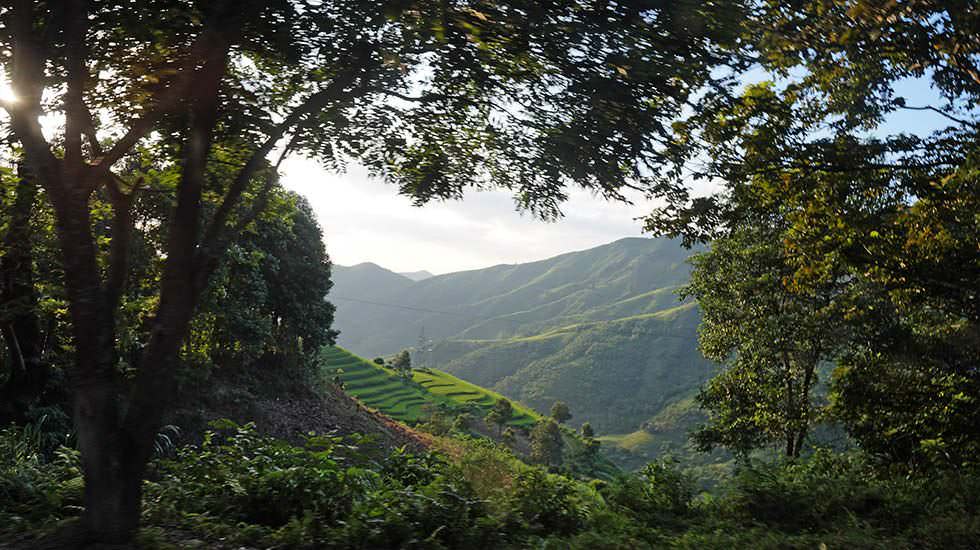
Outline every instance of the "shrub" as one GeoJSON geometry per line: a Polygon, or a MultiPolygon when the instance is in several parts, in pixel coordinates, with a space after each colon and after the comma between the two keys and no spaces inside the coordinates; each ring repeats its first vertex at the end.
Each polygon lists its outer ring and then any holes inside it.
{"type": "Polygon", "coordinates": [[[602,493],[608,503],[640,522],[651,525],[675,524],[679,518],[689,515],[695,491],[695,483],[679,469],[677,463],[671,460],[648,464],[637,474],[620,477],[602,488],[602,493]]]}
{"type": "Polygon", "coordinates": [[[515,509],[531,533],[565,535],[573,533],[583,528],[588,516],[588,508],[579,496],[575,482],[565,477],[546,473],[543,469],[533,468],[520,473],[516,478],[512,497],[515,509]]]}
{"type": "Polygon", "coordinates": [[[12,427],[0,429],[0,533],[18,531],[55,522],[63,518],[77,513],[80,505],[82,484],[77,451],[63,447],[58,448],[48,460],[41,451],[46,442],[35,425],[24,428],[12,427]]]}
{"type": "Polygon", "coordinates": [[[920,506],[914,497],[917,481],[880,478],[860,454],[840,454],[820,450],[811,457],[802,460],[768,463],[752,461],[739,469],[726,500],[729,512],[739,518],[748,518],[786,531],[835,529],[843,523],[858,521],[892,531],[899,530],[921,513],[920,506]]]}
{"type": "Polygon", "coordinates": [[[363,486],[376,482],[377,474],[366,470],[342,468],[332,452],[340,440],[323,437],[312,439],[307,448],[295,447],[284,442],[256,435],[253,424],[230,426],[228,421],[223,427],[233,427],[234,432],[226,438],[208,431],[200,448],[186,447],[179,450],[175,459],[159,461],[157,471],[160,479],[148,495],[151,504],[158,504],[157,511],[209,514],[237,521],[270,527],[281,527],[293,519],[309,515],[323,521],[333,521],[350,512],[353,494],[363,486]]]}

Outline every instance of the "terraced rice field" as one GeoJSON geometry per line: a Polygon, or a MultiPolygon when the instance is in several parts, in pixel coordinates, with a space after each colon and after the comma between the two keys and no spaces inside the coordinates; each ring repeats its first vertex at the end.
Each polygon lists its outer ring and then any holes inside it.
{"type": "MultiPolygon", "coordinates": [[[[348,393],[356,397],[366,405],[402,422],[414,424],[424,417],[423,407],[427,404],[469,405],[474,406],[485,412],[491,408],[500,395],[437,370],[413,371],[413,385],[389,369],[357,356],[339,347],[329,347],[321,352],[322,371],[329,377],[339,374],[348,393]]],[[[509,425],[529,428],[541,417],[535,411],[514,402],[515,415],[509,425]]]]}

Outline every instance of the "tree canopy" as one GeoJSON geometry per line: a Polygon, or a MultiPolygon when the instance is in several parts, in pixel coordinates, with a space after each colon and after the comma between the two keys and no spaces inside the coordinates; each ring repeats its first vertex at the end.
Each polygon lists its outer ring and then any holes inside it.
{"type": "MultiPolygon", "coordinates": [[[[774,273],[772,294],[733,295],[723,300],[730,314],[717,328],[729,327],[745,338],[765,340],[771,322],[743,318],[778,295],[797,300],[826,296],[806,317],[840,330],[832,356],[838,366],[832,381],[830,410],[867,449],[891,462],[909,464],[970,462],[976,455],[976,432],[966,418],[976,418],[980,384],[975,367],[980,359],[976,281],[980,279],[977,156],[979,82],[977,27],[980,10],[974,3],[885,3],[862,0],[827,2],[816,0],[796,3],[764,2],[746,19],[746,48],[773,81],[748,85],[740,95],[715,95],[679,128],[681,137],[698,145],[675,159],[695,176],[722,184],[722,192],[696,199],[682,193],[647,219],[648,230],[686,238],[686,242],[713,241],[712,248],[735,250],[748,232],[768,229],[769,235],[754,244],[771,247],[784,267],[774,273]],[[910,79],[928,82],[936,94],[931,103],[915,104],[898,94],[901,83],[910,79]],[[900,113],[933,116],[937,130],[894,130],[886,123],[900,113]]],[[[718,281],[741,276],[737,266],[719,264],[718,281]]],[[[762,390],[763,386],[743,383],[741,387],[762,390]]]]}

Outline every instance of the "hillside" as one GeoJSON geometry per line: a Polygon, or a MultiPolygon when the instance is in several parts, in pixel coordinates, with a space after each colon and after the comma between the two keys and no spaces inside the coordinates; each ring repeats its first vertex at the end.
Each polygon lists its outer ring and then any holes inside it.
{"type": "Polygon", "coordinates": [[[416,343],[423,328],[426,336],[438,342],[447,339],[498,339],[532,335],[575,323],[610,320],[653,312],[677,305],[677,298],[671,291],[688,280],[689,267],[684,263],[689,253],[671,240],[630,238],[587,250],[569,253],[540,261],[439,275],[416,282],[373,264],[362,264],[351,267],[334,266],[334,287],[329,297],[337,306],[335,326],[342,332],[337,344],[365,356],[391,354],[416,343]]]}
{"type": "Polygon", "coordinates": [[[688,393],[710,375],[713,367],[699,356],[692,341],[699,318],[694,304],[684,304],[664,311],[609,321],[594,322],[572,325],[534,336],[494,341],[450,341],[436,347],[433,355],[444,369],[466,379],[522,401],[540,410],[546,410],[556,400],[566,401],[572,409],[574,425],[587,420],[602,434],[634,431],[640,422],[654,415],[677,398],[688,393]]]}
{"type": "MultiPolygon", "coordinates": [[[[379,412],[384,417],[389,417],[411,425],[427,422],[434,423],[432,416],[441,410],[447,419],[453,419],[461,414],[469,416],[468,427],[462,430],[472,435],[499,440],[499,428],[487,424],[483,419],[493,406],[502,396],[436,369],[413,370],[411,380],[401,376],[391,369],[359,357],[336,346],[322,349],[319,359],[320,372],[334,381],[338,377],[343,383],[343,392],[357,398],[360,403],[379,412]]],[[[515,440],[508,445],[519,455],[526,458],[530,450],[528,433],[542,417],[538,412],[520,403],[512,401],[513,415],[507,425],[515,428],[515,440]]],[[[584,443],[577,433],[566,428],[563,432],[564,452],[569,467],[576,468],[575,464],[584,449],[584,443]]],[[[596,462],[589,466],[587,474],[610,480],[621,471],[601,452],[596,462]]]]}
{"type": "MultiPolygon", "coordinates": [[[[345,391],[366,405],[402,422],[414,423],[423,419],[426,405],[435,406],[443,404],[459,407],[471,407],[484,415],[501,396],[438,370],[414,371],[411,382],[390,369],[359,357],[339,347],[330,347],[320,351],[321,369],[327,375],[340,377],[344,384],[345,391]]],[[[524,428],[531,427],[541,415],[517,403],[513,403],[515,415],[508,424],[524,428]]]]}
{"type": "MultiPolygon", "coordinates": [[[[587,420],[612,443],[619,438],[645,439],[645,423],[693,394],[697,387],[713,373],[715,367],[697,352],[697,327],[701,319],[694,303],[681,303],[675,291],[686,282],[689,271],[685,260],[691,252],[671,240],[630,238],[587,250],[569,253],[536,262],[440,275],[416,282],[372,264],[336,269],[333,296],[338,307],[335,326],[341,331],[339,344],[365,356],[385,355],[416,346],[423,332],[431,345],[412,354],[414,365],[433,367],[546,412],[557,399],[570,405],[574,427],[587,420]]],[[[628,465],[651,456],[650,445],[626,449],[619,462],[628,465]]],[[[668,439],[676,446],[698,417],[686,415],[668,439]]]]}

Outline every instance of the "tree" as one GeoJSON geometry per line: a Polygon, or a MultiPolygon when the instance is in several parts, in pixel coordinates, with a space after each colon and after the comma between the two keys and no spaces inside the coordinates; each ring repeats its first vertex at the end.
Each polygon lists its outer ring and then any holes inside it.
{"type": "Polygon", "coordinates": [[[412,366],[410,354],[408,350],[403,350],[396,355],[391,361],[391,367],[399,374],[404,377],[410,378],[412,366]]]}
{"type": "Polygon", "coordinates": [[[560,465],[562,461],[562,451],[564,443],[558,423],[553,418],[548,418],[540,421],[536,424],[530,435],[531,443],[531,459],[537,463],[547,465],[560,465]]]}
{"type": "Polygon", "coordinates": [[[572,414],[570,413],[568,405],[562,401],[556,401],[553,405],[550,412],[550,416],[555,419],[559,423],[563,423],[572,418],[572,414]]]}
{"type": "Polygon", "coordinates": [[[32,246],[32,214],[37,197],[37,185],[35,179],[23,173],[24,168],[21,164],[18,174],[0,174],[6,180],[2,188],[5,193],[10,186],[7,182],[13,185],[13,200],[4,206],[5,232],[2,236],[3,248],[0,257],[0,334],[6,349],[4,360],[6,376],[0,378],[0,425],[17,420],[23,421],[29,405],[38,399],[46,381],[48,368],[42,361],[42,333],[38,310],[38,297],[34,284],[35,275],[32,246]]]}
{"type": "Polygon", "coordinates": [[[582,423],[580,431],[583,443],[582,455],[588,468],[594,469],[598,457],[601,444],[599,440],[595,438],[595,434],[589,422],[582,423]]]}
{"type": "Polygon", "coordinates": [[[688,99],[712,81],[715,67],[733,61],[730,47],[737,43],[742,7],[735,2],[710,11],[697,3],[650,4],[609,3],[586,7],[572,0],[531,7],[522,2],[271,2],[255,0],[173,4],[147,0],[124,4],[79,0],[51,3],[18,0],[0,10],[3,65],[17,99],[3,102],[11,130],[56,217],[76,355],[71,375],[75,422],[85,479],[85,527],[101,542],[128,541],[138,524],[142,478],[156,432],[176,393],[174,365],[207,285],[232,241],[263,212],[281,160],[292,151],[316,156],[333,169],[352,157],[420,204],[435,198],[457,198],[470,186],[512,189],[519,205],[545,218],[557,217],[568,185],[577,184],[609,198],[622,198],[623,188],[647,188],[660,167],[671,121],[679,116],[688,99]],[[167,222],[157,300],[131,377],[116,372],[119,305],[128,280],[134,206],[152,171],[163,171],[151,190],[174,198],[167,222]],[[92,229],[92,197],[104,193],[112,212],[101,248],[92,229]],[[64,115],[57,142],[49,140],[40,122],[48,114],[64,115]],[[213,196],[216,208],[204,208],[213,196]]]}
{"type": "Polygon", "coordinates": [[[693,256],[691,281],[682,291],[682,296],[695,296],[702,311],[702,322],[699,328],[699,347],[706,357],[725,364],[726,368],[702,388],[697,400],[709,414],[709,422],[694,434],[694,439],[704,451],[721,444],[741,455],[763,445],[781,442],[788,457],[798,457],[815,418],[813,389],[817,381],[817,368],[820,362],[833,357],[836,342],[843,333],[822,312],[830,302],[829,294],[791,292],[784,283],[793,271],[782,250],[782,234],[775,228],[767,228],[763,219],[756,224],[732,229],[729,234],[714,241],[709,251],[693,256]]]}
{"type": "Polygon", "coordinates": [[[501,439],[504,444],[509,447],[513,447],[516,441],[516,434],[515,430],[511,427],[507,427],[501,434],[501,439]]]}
{"type": "Polygon", "coordinates": [[[333,343],[336,333],[331,329],[334,307],[323,298],[330,289],[330,263],[324,247],[322,233],[305,200],[276,186],[270,192],[268,211],[230,245],[223,259],[212,276],[198,306],[199,313],[191,325],[189,346],[211,366],[229,370],[234,366],[247,368],[262,358],[264,368],[309,368],[321,346],[333,343]]]}
{"type": "Polygon", "coordinates": [[[452,429],[454,432],[467,433],[472,425],[472,415],[468,412],[464,412],[457,414],[453,422],[452,429]]]}
{"type": "MultiPolygon", "coordinates": [[[[978,453],[975,417],[980,413],[980,341],[975,336],[978,324],[976,244],[980,231],[976,216],[978,189],[977,110],[980,99],[976,4],[884,3],[862,0],[829,3],[815,0],[795,3],[767,3],[749,17],[747,41],[763,68],[782,78],[782,82],[748,86],[740,97],[716,95],[678,129],[682,137],[703,147],[695,176],[723,183],[723,193],[694,199],[682,190],[648,219],[647,229],[695,242],[725,237],[732,227],[746,227],[777,205],[784,224],[779,235],[783,258],[791,269],[782,286],[792,295],[807,296],[831,290],[833,299],[820,314],[830,323],[847,329],[838,342],[837,363],[831,390],[831,412],[865,448],[895,464],[944,463],[957,466],[978,453]],[[932,115],[943,127],[931,132],[905,128],[889,136],[886,118],[902,112],[932,115]],[[896,93],[899,80],[927,79],[938,95],[930,104],[913,104],[896,93]]],[[[680,179],[667,172],[665,186],[682,186],[680,179]]],[[[675,174],[694,157],[679,154],[675,174]]]]}
{"type": "Polygon", "coordinates": [[[380,357],[377,357],[372,360],[373,363],[377,365],[382,366],[386,363],[385,362],[384,358],[380,357]]]}
{"type": "Polygon", "coordinates": [[[488,424],[497,424],[498,436],[504,426],[510,421],[513,416],[513,408],[511,402],[504,398],[499,398],[491,409],[486,415],[485,418],[488,424]]]}

